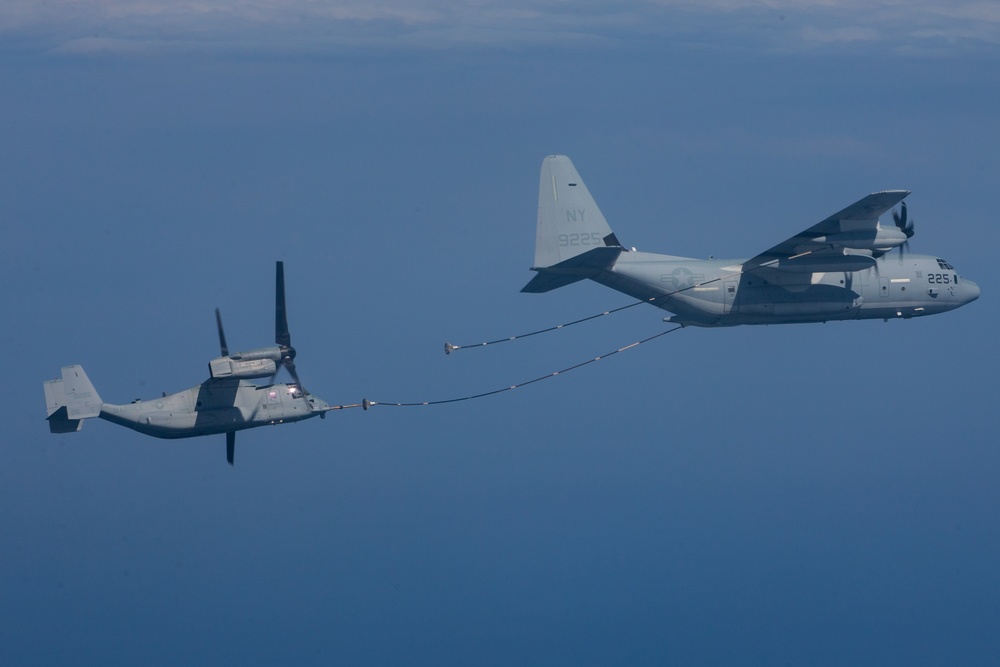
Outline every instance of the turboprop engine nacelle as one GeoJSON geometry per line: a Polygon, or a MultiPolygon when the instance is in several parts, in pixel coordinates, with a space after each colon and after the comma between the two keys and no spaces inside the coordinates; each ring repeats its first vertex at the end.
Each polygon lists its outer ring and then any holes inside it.
{"type": "Polygon", "coordinates": [[[814,238],[810,240],[815,243],[832,243],[848,249],[887,252],[900,246],[908,240],[909,236],[897,227],[884,227],[880,225],[876,230],[874,235],[868,230],[851,230],[814,238]]]}
{"type": "Polygon", "coordinates": [[[281,348],[277,346],[257,349],[246,352],[238,352],[234,354],[214,359],[209,364],[211,378],[243,378],[247,379],[269,377],[276,373],[278,368],[277,363],[282,360],[282,353],[281,348]]]}

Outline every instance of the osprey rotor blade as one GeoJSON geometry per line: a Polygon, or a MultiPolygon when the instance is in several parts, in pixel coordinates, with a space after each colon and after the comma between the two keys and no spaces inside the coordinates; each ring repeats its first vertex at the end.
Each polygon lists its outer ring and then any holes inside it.
{"type": "Polygon", "coordinates": [[[296,351],[291,345],[291,337],[288,327],[286,305],[283,263],[279,260],[276,265],[275,320],[275,341],[281,348],[281,362],[291,375],[297,384],[301,385],[294,362],[296,351]]]}
{"type": "Polygon", "coordinates": [[[235,443],[235,438],[236,434],[235,431],[226,432],[227,460],[230,465],[234,465],[235,443]]]}
{"type": "Polygon", "coordinates": [[[301,382],[298,375],[294,362],[290,358],[286,358],[284,362],[285,367],[289,372],[297,384],[304,390],[301,386],[301,382]]]}
{"type": "Polygon", "coordinates": [[[225,337],[221,317],[220,310],[216,307],[215,312],[221,352],[221,356],[225,357],[229,355],[228,348],[225,337]]]}
{"type": "Polygon", "coordinates": [[[283,347],[291,347],[291,340],[287,321],[284,279],[283,262],[279,261],[276,264],[276,294],[275,317],[275,343],[283,347]]]}

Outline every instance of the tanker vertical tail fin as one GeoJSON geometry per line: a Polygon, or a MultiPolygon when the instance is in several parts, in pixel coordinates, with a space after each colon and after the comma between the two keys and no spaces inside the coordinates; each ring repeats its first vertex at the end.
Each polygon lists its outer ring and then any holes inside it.
{"type": "Polygon", "coordinates": [[[561,155],[552,155],[543,160],[540,177],[534,269],[540,273],[521,291],[528,292],[545,292],[590,277],[612,265],[623,249],[569,158],[561,155]]]}

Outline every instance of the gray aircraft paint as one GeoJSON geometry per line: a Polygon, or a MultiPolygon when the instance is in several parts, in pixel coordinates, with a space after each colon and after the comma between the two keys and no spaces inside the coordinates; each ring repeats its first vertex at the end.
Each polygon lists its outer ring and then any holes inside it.
{"type": "Polygon", "coordinates": [[[587,278],[673,313],[670,322],[703,327],[761,324],[822,322],[834,320],[910,318],[950,311],[979,298],[979,286],[959,274],[950,263],[937,257],[900,252],[912,233],[893,224],[882,226],[878,218],[910,194],[901,190],[874,193],[751,259],[706,260],[626,250],[618,241],[569,158],[564,156],[545,157],[541,171],[534,271],[538,274],[523,288],[524,292],[546,292],[587,278]]]}
{"type": "Polygon", "coordinates": [[[137,400],[127,404],[103,403],[81,366],[74,365],[61,368],[61,379],[51,380],[44,384],[50,423],[54,432],[72,432],[80,429],[84,418],[97,417],[151,436],[162,438],[182,438],[223,433],[267,425],[298,421],[321,415],[331,408],[323,401],[305,392],[296,384],[256,385],[245,380],[210,380],[184,391],[149,400],[137,400]],[[83,402],[79,391],[68,389],[73,383],[88,385],[89,401],[83,402]]]}
{"type": "Polygon", "coordinates": [[[234,463],[235,432],[251,428],[300,421],[348,406],[332,406],[305,390],[299,382],[294,363],[295,353],[286,321],[283,265],[279,261],[276,266],[276,345],[243,352],[229,353],[218,309],[216,315],[222,356],[209,362],[210,379],[190,389],[151,400],[137,400],[125,405],[104,403],[82,367],[78,365],[62,367],[60,378],[43,383],[50,432],[67,433],[81,430],[84,419],[97,417],[153,437],[174,439],[226,433],[227,461],[234,463]],[[273,378],[281,366],[287,368],[297,382],[257,385],[248,380],[256,378],[273,378]]]}
{"type": "Polygon", "coordinates": [[[184,438],[237,431],[264,425],[298,421],[321,415],[331,408],[323,401],[303,391],[298,384],[257,385],[245,380],[209,380],[189,389],[151,400],[138,400],[122,405],[103,402],[81,366],[63,366],[62,378],[45,382],[45,397],[53,432],[63,433],[81,430],[83,418],[96,417],[159,438],[184,438]],[[79,386],[86,386],[85,393],[79,390],[79,386]],[[86,393],[88,401],[82,399],[86,393]]]}

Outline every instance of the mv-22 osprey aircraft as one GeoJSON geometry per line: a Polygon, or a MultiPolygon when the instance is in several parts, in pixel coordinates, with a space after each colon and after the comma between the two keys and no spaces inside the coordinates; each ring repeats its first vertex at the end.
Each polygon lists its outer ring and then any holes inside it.
{"type": "Polygon", "coordinates": [[[81,430],[83,418],[98,417],[145,434],[161,438],[179,438],[226,433],[227,461],[233,465],[236,431],[267,425],[299,421],[317,416],[324,417],[327,411],[356,406],[331,406],[307,391],[300,383],[294,361],[296,352],[292,345],[286,315],[283,263],[279,261],[276,267],[275,345],[244,352],[229,353],[218,308],[215,313],[222,356],[209,362],[210,378],[199,385],[181,392],[146,401],[138,400],[126,405],[116,405],[103,402],[81,366],[77,365],[62,367],[61,378],[44,382],[49,427],[52,433],[66,433],[81,430]],[[280,367],[284,367],[294,379],[294,383],[272,383],[280,367]],[[248,380],[268,378],[269,384],[257,385],[248,380]]]}
{"type": "Polygon", "coordinates": [[[569,158],[557,155],[544,158],[541,171],[534,270],[538,273],[521,291],[532,293],[546,292],[587,278],[675,314],[665,320],[685,326],[711,327],[756,324],[823,322],[833,320],[909,318],[950,311],[977,299],[981,291],[975,283],[959,275],[951,263],[939,258],[902,252],[914,232],[912,220],[908,220],[905,202],[893,215],[894,224],[881,225],[878,218],[911,194],[904,190],[883,191],[869,195],[798,234],[749,259],[705,260],[627,250],[613,233],[569,158]],[[893,249],[899,249],[899,258],[887,256],[893,249]]]}

